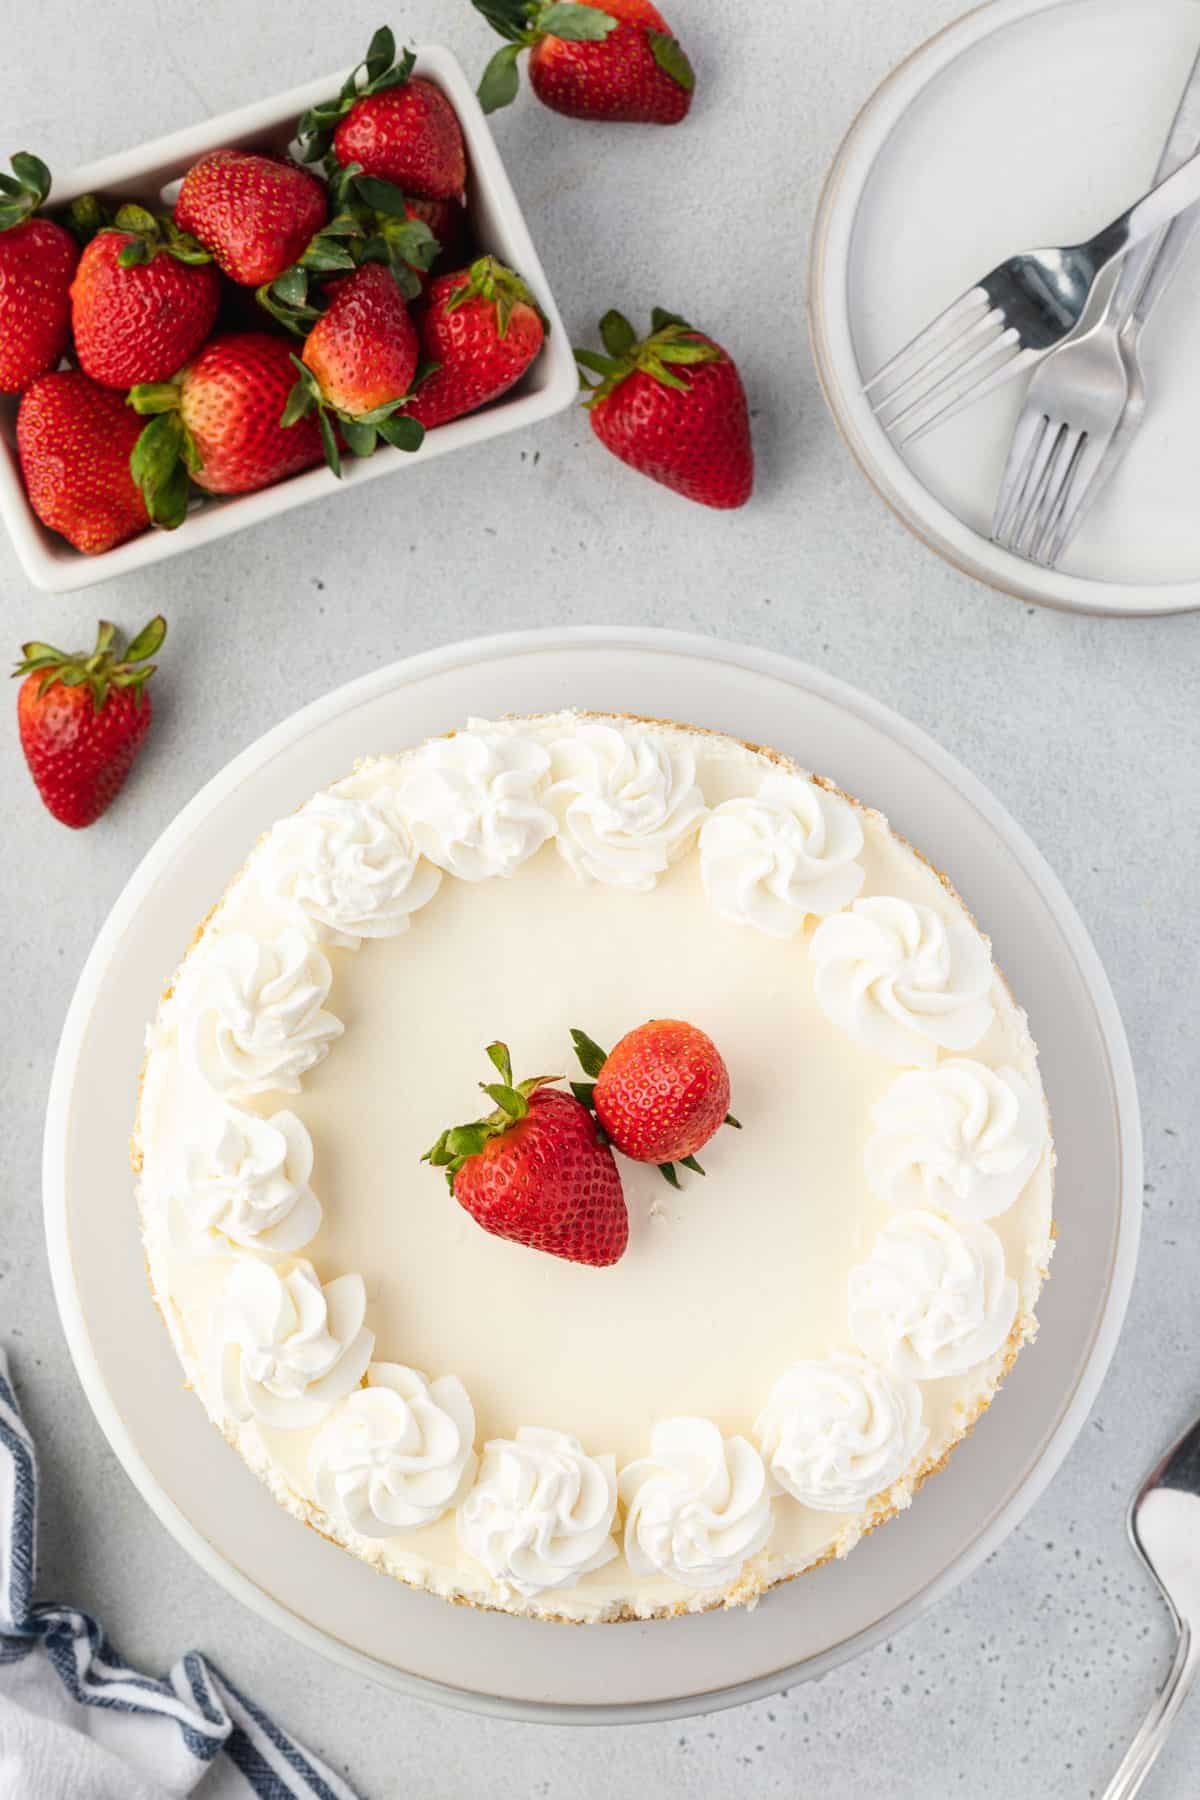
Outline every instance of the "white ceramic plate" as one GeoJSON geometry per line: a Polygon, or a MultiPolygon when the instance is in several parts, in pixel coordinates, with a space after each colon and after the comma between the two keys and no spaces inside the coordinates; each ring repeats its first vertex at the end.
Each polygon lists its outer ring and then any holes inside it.
{"type": "Polygon", "coordinates": [[[1200,38],[1197,0],[992,0],[935,37],[889,77],[857,118],[830,172],[814,231],[809,316],[818,371],[835,421],[870,482],[913,533],[959,569],[1022,599],[1085,612],[1155,615],[1200,607],[1200,519],[1196,473],[1200,453],[1200,246],[1192,251],[1143,340],[1151,409],[1140,438],[1057,573],[1040,570],[992,545],[988,537],[993,506],[1025,384],[1014,382],[901,455],[875,421],[861,392],[862,381],[978,277],[1017,249],[1083,240],[1149,187],[1200,38]]]}
{"type": "MultiPolygon", "coordinates": [[[[551,327],[541,355],[514,390],[490,407],[432,430],[416,454],[381,446],[369,460],[346,456],[342,481],[321,466],[257,492],[226,498],[199,498],[178,531],[150,530],[99,556],[85,556],[42,526],[27,501],[15,449],[16,399],[0,395],[0,513],[28,579],[44,592],[74,591],[189,550],[341,490],[345,483],[368,481],[547,418],[571,405],[578,395],[578,377],[570,343],[489,126],[464,71],[450,52],[435,45],[417,50],[416,73],[433,80],[451,100],[462,127],[468,154],[468,207],[473,238],[526,278],[551,327]]],[[[339,90],[343,71],[73,171],[53,184],[52,210],[87,192],[171,205],[181,177],[198,158],[219,147],[285,150],[302,112],[339,90]]]]}
{"type": "Polygon", "coordinates": [[[1030,842],[982,788],[924,735],[846,685],[781,657],[681,634],[630,629],[519,634],[437,650],[361,679],[300,712],[230,764],[180,815],[132,878],[92,951],[68,1018],[54,1076],[45,1144],[45,1206],[51,1265],[66,1334],[88,1397],[117,1454],[155,1512],[191,1554],[238,1598],[315,1648],[401,1690],[511,1716],[602,1722],[689,1713],[753,1697],[822,1671],[910,1619],[994,1549],[1047,1483],[1082,1425],[1114,1346],[1133,1276],[1140,1216],[1141,1152],[1135,1086],[1120,1021],[1096,954],[1066,896],[1030,842]],[[870,1538],[848,1559],[771,1594],[758,1609],[668,1622],[573,1629],[469,1611],[408,1590],[360,1564],[282,1512],[183,1390],[174,1353],[147,1293],[126,1152],[146,1019],[195,926],[261,831],[364,754],[398,748],[467,718],[572,705],[674,717],[770,742],[871,800],[954,877],[987,926],[1040,1042],[1059,1149],[1060,1253],[1042,1310],[1043,1329],[982,1424],[907,1514],[870,1538]]]}

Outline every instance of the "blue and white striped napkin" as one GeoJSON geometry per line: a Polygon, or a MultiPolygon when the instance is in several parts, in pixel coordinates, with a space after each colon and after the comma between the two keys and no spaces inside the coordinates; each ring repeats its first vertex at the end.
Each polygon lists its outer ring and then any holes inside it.
{"type": "Polygon", "coordinates": [[[348,1786],[278,1727],[199,1653],[186,1654],[164,1679],[149,1678],[125,1666],[93,1618],[68,1606],[33,1599],[37,1516],[37,1467],[33,1442],[20,1414],[3,1351],[0,1347],[0,1800],[179,1800],[194,1794],[202,1800],[357,1800],[348,1786]]]}

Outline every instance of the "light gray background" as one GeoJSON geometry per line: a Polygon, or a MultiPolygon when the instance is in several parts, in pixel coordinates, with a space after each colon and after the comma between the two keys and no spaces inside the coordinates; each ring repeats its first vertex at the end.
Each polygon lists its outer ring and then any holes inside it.
{"type": "MultiPolygon", "coordinates": [[[[606,306],[682,308],[735,350],[755,407],[760,490],[742,515],[710,515],[638,480],[595,446],[582,413],[339,498],[75,600],[36,595],[0,539],[0,590],[10,647],[34,634],[75,647],[102,613],[132,630],[159,607],[171,618],[152,739],[129,791],[104,823],[76,837],[50,822],[30,792],[12,721],[0,732],[0,964],[6,1197],[0,1249],[0,1325],[43,1457],[42,1593],[96,1609],[129,1659],[162,1670],[187,1646],[206,1650],[373,1799],[469,1800],[488,1792],[582,1800],[622,1792],[681,1796],[1010,1800],[1097,1794],[1166,1667],[1167,1619],[1124,1539],[1124,1503],[1138,1476],[1199,1408],[1192,1168],[1197,1155],[1196,938],[1200,867],[1200,618],[1123,624],[1040,612],[969,584],[909,540],[859,479],[822,409],[804,340],[803,291],[809,229],[823,173],[856,109],[894,62],[961,10],[954,0],[671,0],[670,17],[698,67],[701,93],[687,126],[672,132],[577,125],[544,112],[527,93],[496,131],[570,329],[579,342],[606,306]],[[41,1233],[37,1158],[55,1039],[80,967],[106,911],[144,850],[204,781],[263,730],[334,684],[409,652],[488,631],[543,624],[634,622],[698,629],[796,654],[860,685],[929,730],[989,784],[1035,837],[1071,892],[1110,970],[1140,1075],[1147,1143],[1144,1250],[1131,1315],[1109,1382],[1076,1450],[1029,1520],[964,1588],[900,1638],[813,1686],[705,1720],[600,1732],[515,1725],[453,1715],[364,1686],[253,1618],[194,1568],[138,1498],[100,1435],[74,1378],[52,1302],[41,1233]]],[[[63,169],[349,63],[387,10],[376,0],[257,7],[244,0],[114,0],[104,7],[45,0],[34,27],[5,33],[3,152],[30,147],[63,169]]],[[[390,13],[398,33],[448,43],[474,71],[490,51],[489,33],[463,0],[414,0],[390,13]]],[[[1200,1784],[1200,1702],[1154,1777],[1157,1800],[1187,1800],[1200,1784]]]]}

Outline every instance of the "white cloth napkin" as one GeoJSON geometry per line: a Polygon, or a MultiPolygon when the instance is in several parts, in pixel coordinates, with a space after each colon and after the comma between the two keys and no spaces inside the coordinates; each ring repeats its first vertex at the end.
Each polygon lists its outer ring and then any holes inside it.
{"type": "Polygon", "coordinates": [[[68,1606],[32,1599],[36,1560],[37,1466],[33,1443],[19,1411],[4,1350],[0,1346],[0,1800],[220,1800],[357,1800],[348,1786],[276,1725],[197,1652],[187,1653],[163,1680],[147,1677],[125,1666],[94,1619],[68,1606]]]}

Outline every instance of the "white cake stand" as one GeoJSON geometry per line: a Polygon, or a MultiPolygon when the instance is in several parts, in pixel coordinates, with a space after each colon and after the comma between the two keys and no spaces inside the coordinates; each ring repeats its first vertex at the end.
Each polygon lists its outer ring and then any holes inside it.
{"type": "Polygon", "coordinates": [[[1034,846],[979,784],[923,734],[837,680],[779,656],[673,632],[616,629],[522,633],[435,650],[351,683],[297,714],[236,759],[187,806],[134,874],[92,950],[68,1016],[52,1084],[45,1143],[45,1218],[55,1290],[76,1368],[104,1432],[148,1504],[193,1557],[242,1602],[320,1652],[398,1690],[501,1716],[595,1723],[678,1716],[758,1697],[826,1670],[911,1620],[992,1552],[1045,1488],[1083,1424],[1113,1350],[1133,1279],[1140,1217],[1141,1147],[1135,1084],[1125,1039],[1108,983],[1078,916],[1034,846]],[[757,1611],[577,1630],[456,1608],[387,1580],[288,1517],[215,1433],[189,1392],[147,1291],[126,1155],[144,1032],[165,977],[258,833],[364,754],[402,747],[466,719],[569,705],[673,717],[775,745],[870,800],[952,875],[989,930],[1039,1041],[1058,1141],[1060,1252],[1042,1310],[1043,1330],[979,1428],[907,1514],[873,1536],[848,1559],[769,1595],[757,1611]]]}

